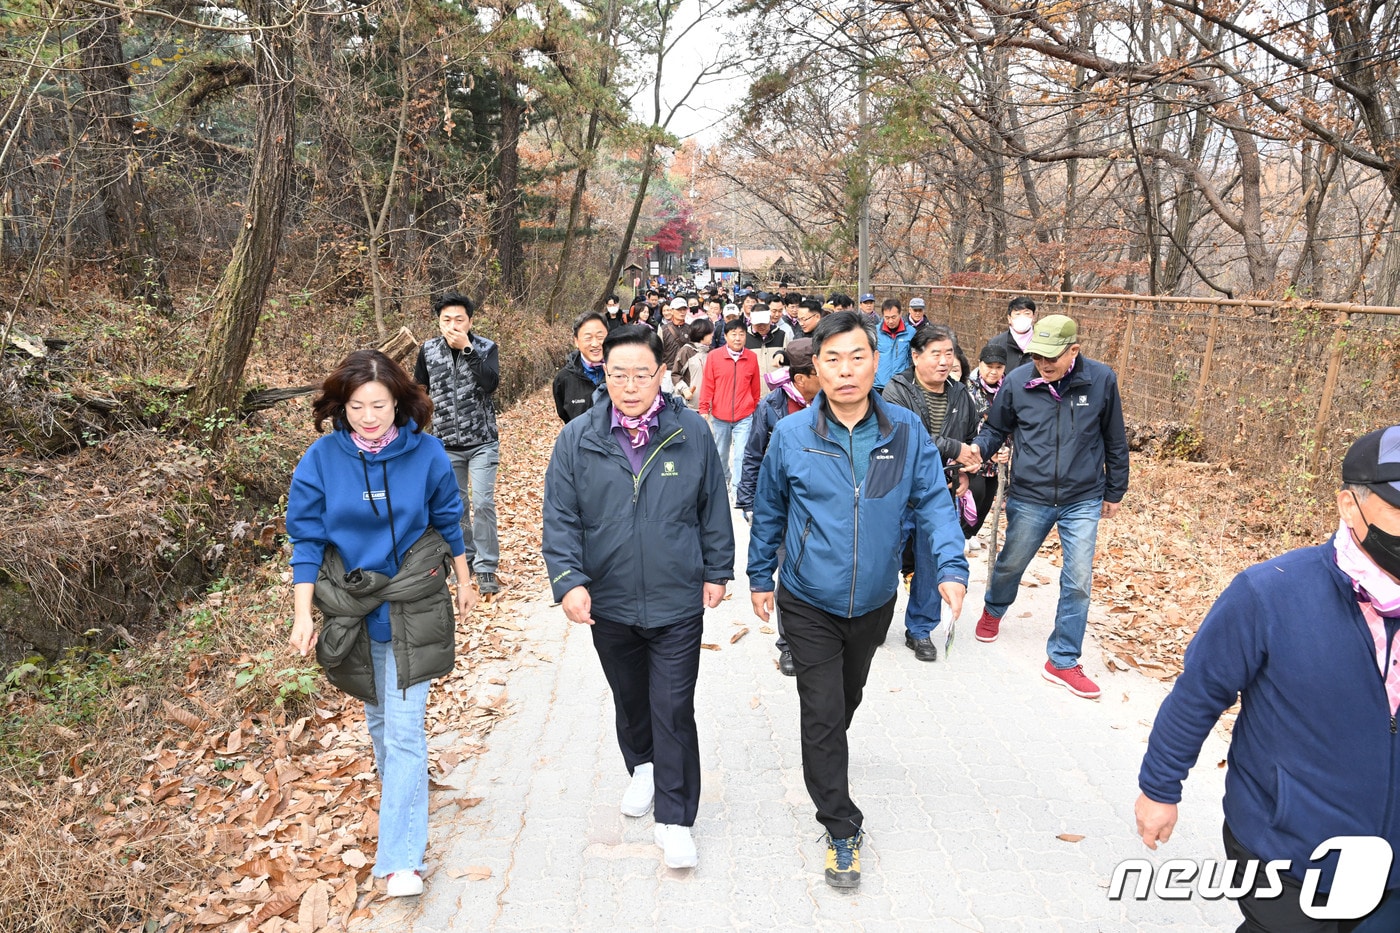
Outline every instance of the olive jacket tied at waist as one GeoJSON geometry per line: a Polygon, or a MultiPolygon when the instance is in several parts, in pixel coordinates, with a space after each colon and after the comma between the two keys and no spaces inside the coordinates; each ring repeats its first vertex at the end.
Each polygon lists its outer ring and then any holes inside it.
{"type": "Polygon", "coordinates": [[[383,603],[388,603],[392,644],[397,673],[396,689],[403,690],[422,682],[446,675],[453,669],[455,644],[454,604],[446,582],[452,563],[451,550],[437,530],[431,527],[405,553],[398,573],[391,577],[381,573],[356,569],[346,572],[338,550],[328,545],[315,585],[314,602],[326,618],[316,645],[317,658],[333,685],[350,695],[377,706],[381,701],[376,692],[370,644],[365,617],[383,603]]]}

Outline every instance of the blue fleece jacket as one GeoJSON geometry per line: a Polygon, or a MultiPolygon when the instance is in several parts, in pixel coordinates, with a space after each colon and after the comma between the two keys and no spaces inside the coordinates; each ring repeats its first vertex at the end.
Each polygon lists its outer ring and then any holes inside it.
{"type": "MultiPolygon", "coordinates": [[[[437,529],[456,557],[466,552],[460,523],[464,510],[452,466],[440,439],[417,431],[411,420],[388,447],[377,454],[362,453],[345,430],[335,430],[314,442],[295,467],[288,499],[286,527],[293,544],[293,583],[315,583],[327,544],[337,547],[346,567],[394,575],[401,557],[431,526],[437,529]]],[[[387,603],[367,617],[370,638],[384,642],[391,640],[387,603]]]]}
{"type": "MultiPolygon", "coordinates": [[[[1224,806],[1226,821],[1238,840],[1261,859],[1290,859],[1290,873],[1300,879],[1308,868],[1322,868],[1321,891],[1330,891],[1337,855],[1313,863],[1308,857],[1320,842],[1338,835],[1381,836],[1400,851],[1400,740],[1378,664],[1375,646],[1348,578],[1337,567],[1332,543],[1295,550],[1241,572],[1214,603],[1186,652],[1184,671],[1157,714],[1139,776],[1139,787],[1148,798],[1165,803],[1178,803],[1183,781],[1220,714],[1241,694],[1242,706],[1229,749],[1224,806]]],[[[1386,888],[1400,888],[1400,861],[1392,863],[1386,888]]]]}

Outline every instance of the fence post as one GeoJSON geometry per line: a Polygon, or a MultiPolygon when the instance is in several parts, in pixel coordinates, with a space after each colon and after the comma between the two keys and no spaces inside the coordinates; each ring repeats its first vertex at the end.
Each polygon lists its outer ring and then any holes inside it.
{"type": "Polygon", "coordinates": [[[1325,382],[1316,420],[1312,434],[1312,449],[1310,457],[1309,472],[1316,477],[1320,462],[1323,435],[1336,387],[1343,351],[1343,346],[1350,314],[1342,311],[1333,334],[1332,347],[1328,360],[1325,382]]]}
{"type": "Polygon", "coordinates": [[[1122,335],[1116,367],[1116,371],[1121,384],[1125,383],[1127,376],[1127,368],[1132,342],[1134,321],[1137,309],[1134,304],[1129,304],[1125,309],[1126,320],[1122,335]]]}
{"type": "Polygon", "coordinates": [[[1211,376],[1213,365],[1213,357],[1219,328],[1220,308],[1219,303],[1212,303],[1210,313],[1210,322],[1207,341],[1190,422],[1194,425],[1198,425],[1203,412],[1205,397],[1205,392],[1211,376]]]}

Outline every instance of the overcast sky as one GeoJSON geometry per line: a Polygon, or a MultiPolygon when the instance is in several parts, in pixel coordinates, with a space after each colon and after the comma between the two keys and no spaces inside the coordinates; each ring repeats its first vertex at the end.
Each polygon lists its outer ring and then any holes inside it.
{"type": "MultiPolygon", "coordinates": [[[[687,105],[676,114],[669,129],[683,140],[694,137],[703,147],[717,143],[724,133],[723,120],[725,113],[747,93],[749,83],[747,75],[737,69],[720,78],[711,78],[691,94],[687,105]]],[[[740,30],[742,23],[732,17],[716,16],[692,29],[681,47],[667,59],[663,83],[663,106],[669,108],[691,85],[706,63],[714,60],[740,30]]],[[[700,0],[685,0],[676,22],[681,29],[693,22],[700,12],[700,0]]],[[[649,91],[634,98],[634,113],[645,122],[652,120],[652,98],[649,91]]],[[[642,77],[649,82],[650,72],[642,77]]]]}

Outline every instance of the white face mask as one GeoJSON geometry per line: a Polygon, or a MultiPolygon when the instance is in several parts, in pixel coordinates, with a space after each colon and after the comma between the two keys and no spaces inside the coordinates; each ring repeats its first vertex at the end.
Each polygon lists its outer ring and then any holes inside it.
{"type": "Polygon", "coordinates": [[[1011,329],[1014,333],[1020,334],[1024,334],[1030,331],[1033,323],[1033,317],[1029,315],[1019,315],[1012,318],[1011,329]]]}

